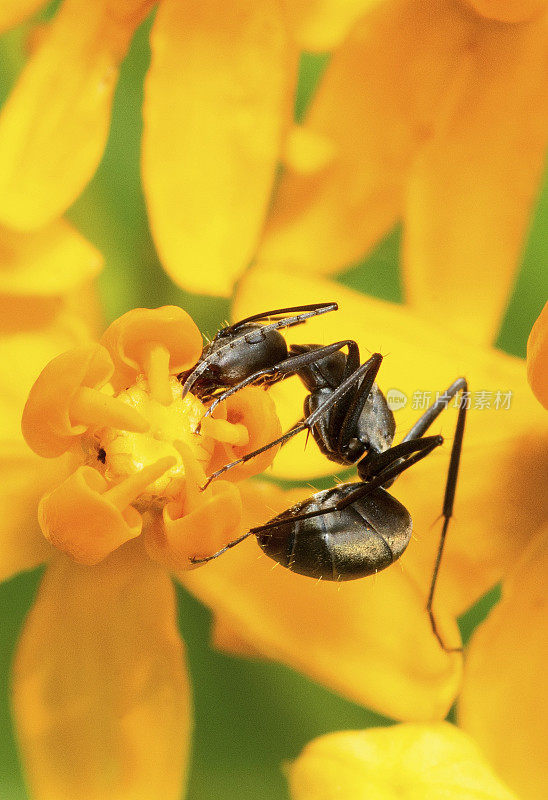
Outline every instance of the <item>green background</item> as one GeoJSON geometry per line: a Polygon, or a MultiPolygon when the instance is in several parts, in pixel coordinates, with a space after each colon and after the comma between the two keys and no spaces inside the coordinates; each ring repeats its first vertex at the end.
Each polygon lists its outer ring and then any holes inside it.
{"type": "MultiPolygon", "coordinates": [[[[388,722],[376,714],[344,700],[281,665],[229,657],[209,649],[210,613],[178,586],[177,591],[180,630],[187,647],[195,701],[195,731],[188,797],[192,800],[208,800],[213,797],[243,800],[280,800],[288,796],[281,765],[294,758],[311,738],[333,730],[362,728],[388,722]]],[[[139,177],[139,150],[143,78],[149,61],[149,21],[140,28],[125,62],[116,95],[109,143],[97,174],[67,215],[105,255],[106,267],[99,281],[107,322],[133,307],[177,304],[188,310],[204,333],[212,336],[229,316],[229,302],[221,299],[191,295],[176,287],[161,269],[149,233],[139,177]]],[[[0,586],[1,627],[0,632],[0,798],[26,799],[9,712],[9,671],[19,633],[40,581],[40,569],[16,577],[0,586]]],[[[524,253],[523,264],[497,344],[499,348],[523,357],[528,333],[548,293],[548,183],[541,196],[524,253]]],[[[398,227],[364,260],[336,279],[355,290],[396,301],[403,299],[398,266],[400,231],[398,227]]],[[[27,25],[0,38],[0,100],[5,98],[23,62],[24,41],[29,29],[27,25]]],[[[296,103],[296,118],[301,118],[327,61],[326,57],[304,55],[301,60],[300,86],[296,103]]],[[[465,639],[499,596],[496,588],[460,621],[465,639]]]]}

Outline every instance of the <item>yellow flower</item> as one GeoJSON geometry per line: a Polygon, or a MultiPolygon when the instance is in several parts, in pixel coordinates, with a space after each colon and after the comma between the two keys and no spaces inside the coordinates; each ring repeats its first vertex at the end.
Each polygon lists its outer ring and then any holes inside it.
{"type": "MultiPolygon", "coordinates": [[[[239,287],[233,312],[236,320],[256,309],[258,297],[268,297],[272,306],[335,299],[340,310],[287,332],[289,341],[326,343],[348,338],[357,340],[363,355],[376,350],[386,354],[378,379],[382,390],[397,389],[407,398],[407,405],[394,413],[401,437],[422,413],[413,407],[415,395],[426,405],[461,375],[468,377],[471,395],[455,505],[433,606],[448,645],[459,644],[451,618],[463,612],[506,574],[547,521],[546,484],[548,431],[545,416],[527,386],[523,361],[471,340],[476,330],[467,331],[469,338],[457,336],[459,303],[446,308],[446,325],[442,327],[405,306],[384,302],[351,291],[326,280],[261,268],[251,271],[239,287]]],[[[215,611],[214,642],[233,652],[256,652],[289,664],[351,698],[396,719],[424,721],[444,717],[460,686],[459,657],[442,652],[433,636],[424,610],[441,528],[436,522],[441,513],[450,443],[399,478],[391,491],[409,510],[414,522],[414,537],[398,564],[374,577],[335,586],[311,581],[281,569],[272,570],[266,559],[257,558],[257,545],[250,539],[202,569],[182,576],[180,580],[215,611]]],[[[271,472],[277,477],[303,481],[333,474],[334,468],[311,442],[305,449],[304,437],[296,437],[278,453],[271,472]]],[[[313,492],[311,484],[289,495],[272,486],[255,487],[256,514],[266,521],[278,512],[313,492]]],[[[297,379],[292,378],[271,388],[284,430],[290,428],[299,414],[305,392],[297,379]]],[[[455,408],[443,413],[432,430],[452,440],[456,416],[455,408]]]]}
{"type": "MultiPolygon", "coordinates": [[[[343,37],[349,25],[374,0],[351,0],[343,5],[332,0],[232,0],[226,4],[217,0],[161,0],[151,32],[152,59],[146,82],[142,168],[151,225],[161,259],[169,273],[192,291],[230,293],[232,284],[252,257],[269,200],[284,133],[289,123],[296,78],[297,45],[331,47],[343,37]]],[[[157,3],[153,0],[65,0],[26,65],[0,116],[0,223],[28,231],[57,217],[75,200],[96,170],[108,135],[110,111],[120,67],[137,27],[157,3]]],[[[31,0],[6,0],[0,13],[0,29],[16,23],[44,3],[31,0]]]]}
{"type": "Polygon", "coordinates": [[[63,471],[63,459],[55,459],[45,464],[31,452],[22,437],[20,427],[21,410],[30,387],[45,363],[62,351],[87,341],[90,327],[96,320],[92,318],[93,298],[85,288],[100,270],[102,261],[98,252],[64,221],[58,221],[34,233],[22,234],[0,227],[0,356],[1,362],[0,421],[1,460],[0,501],[8,512],[3,517],[0,579],[4,579],[16,572],[33,567],[43,560],[49,548],[39,532],[36,519],[36,508],[39,496],[63,471]]]}
{"type": "Polygon", "coordinates": [[[546,584],[548,573],[548,525],[536,537],[503,584],[502,599],[483,624],[477,628],[471,640],[465,667],[463,687],[458,707],[459,725],[474,737],[497,771],[524,800],[542,800],[545,796],[548,759],[545,745],[548,731],[548,694],[544,679],[548,650],[546,584]]]}
{"type": "Polygon", "coordinates": [[[539,187],[548,141],[546,62],[548,58],[548,19],[546,2],[486,2],[482,0],[386,0],[361,19],[342,46],[335,51],[314,98],[300,135],[301,146],[286,167],[257,258],[262,265],[325,274],[340,270],[358,260],[401,218],[403,222],[403,268],[409,305],[444,326],[446,307],[458,301],[462,336],[474,328],[474,341],[491,343],[500,324],[539,187]]]}
{"type": "MultiPolygon", "coordinates": [[[[52,546],[36,554],[31,566],[46,557],[48,567],[23,631],[14,666],[13,705],[19,740],[33,796],[47,800],[64,796],[84,798],[179,797],[184,776],[190,725],[190,700],[181,642],[177,630],[173,587],[167,571],[192,568],[191,559],[218,549],[239,534],[243,500],[235,483],[269,464],[275,450],[200,492],[207,473],[278,436],[280,429],[272,401],[263,390],[252,386],[226,401],[196,432],[204,407],[192,394],[181,400],[181,385],[174,376],[192,368],[202,353],[202,336],[186,312],[176,307],[132,310],[113,323],[98,343],[88,342],[57,356],[46,365],[31,388],[23,413],[22,428],[27,442],[36,453],[59,464],[55,477],[45,468],[38,517],[43,535],[52,546]]],[[[28,492],[30,475],[19,474],[28,492]]]]}
{"type": "Polygon", "coordinates": [[[365,800],[369,798],[380,800],[519,800],[496,776],[475,742],[460,730],[447,723],[433,725],[405,724],[387,728],[378,728],[361,731],[345,731],[327,735],[311,742],[288,770],[288,774],[293,800],[365,800]]]}

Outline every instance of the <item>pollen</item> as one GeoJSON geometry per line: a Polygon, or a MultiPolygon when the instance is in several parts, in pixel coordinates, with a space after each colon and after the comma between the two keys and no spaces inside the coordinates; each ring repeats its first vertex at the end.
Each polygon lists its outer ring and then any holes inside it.
{"type": "Polygon", "coordinates": [[[146,466],[168,456],[174,457],[177,463],[148,486],[135,505],[142,510],[151,505],[162,505],[180,494],[185,482],[185,462],[183,456],[186,444],[199,464],[205,470],[214,450],[215,440],[204,432],[197,433],[199,423],[205,412],[204,406],[197,398],[190,394],[181,400],[181,384],[172,376],[169,381],[170,402],[166,406],[165,397],[161,403],[151,395],[149,384],[142,376],[136,383],[118,394],[116,399],[138,412],[150,424],[146,432],[124,430],[109,426],[97,432],[93,438],[93,443],[96,454],[104,451],[104,468],[98,458],[97,468],[101,468],[106,479],[116,483],[140,471],[146,466]]]}
{"type": "Polygon", "coordinates": [[[178,307],[168,306],[157,309],[134,309],[113,322],[98,343],[88,343],[58,356],[46,365],[31,389],[22,417],[22,430],[29,447],[44,458],[67,457],[68,477],[40,500],[38,518],[44,536],[54,546],[81,564],[96,565],[119,547],[140,536],[148,556],[174,569],[192,569],[191,557],[214,552],[231,540],[239,529],[242,516],[240,491],[234,484],[262,470],[271,462],[273,451],[268,451],[266,463],[260,457],[232,470],[227,480],[206,481],[222,464],[231,462],[279,435],[279,423],[271,400],[259,387],[247,387],[219,405],[208,417],[201,399],[189,392],[183,399],[182,386],[177,376],[194,368],[203,350],[201,334],[187,313],[178,307]]]}

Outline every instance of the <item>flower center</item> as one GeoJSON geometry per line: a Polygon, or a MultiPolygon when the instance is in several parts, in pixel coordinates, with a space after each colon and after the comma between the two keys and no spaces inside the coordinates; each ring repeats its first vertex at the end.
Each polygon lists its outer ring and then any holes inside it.
{"type": "Polygon", "coordinates": [[[117,399],[138,411],[151,424],[148,432],[134,432],[108,427],[101,429],[94,438],[94,445],[99,454],[97,468],[104,463],[102,470],[107,479],[116,483],[139,472],[145,467],[167,456],[175,457],[176,464],[147,487],[146,491],[142,493],[135,507],[162,505],[179,494],[185,478],[185,453],[190,451],[199,465],[205,468],[212,455],[215,442],[210,435],[195,432],[205,412],[203,404],[191,394],[181,400],[181,385],[174,377],[170,377],[171,402],[167,405],[151,397],[147,381],[141,377],[136,383],[117,395],[117,399]]]}

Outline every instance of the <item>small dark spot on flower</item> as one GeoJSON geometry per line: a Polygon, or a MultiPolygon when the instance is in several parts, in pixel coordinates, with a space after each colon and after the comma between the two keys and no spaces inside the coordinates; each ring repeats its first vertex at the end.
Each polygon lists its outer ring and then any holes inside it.
{"type": "Polygon", "coordinates": [[[106,452],[103,448],[99,448],[97,457],[100,462],[104,464],[105,464],[106,460],[106,452]]]}

